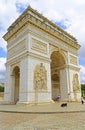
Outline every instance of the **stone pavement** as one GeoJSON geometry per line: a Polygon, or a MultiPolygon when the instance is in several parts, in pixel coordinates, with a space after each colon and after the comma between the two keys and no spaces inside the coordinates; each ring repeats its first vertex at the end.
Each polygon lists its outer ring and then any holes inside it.
{"type": "Polygon", "coordinates": [[[85,128],[85,104],[82,105],[81,103],[75,103],[69,102],[67,106],[67,107],[62,108],[61,106],[60,108],[61,102],[50,103],[44,104],[36,104],[20,105],[21,104],[13,105],[6,105],[1,102],[0,105],[0,130],[84,130],[85,128]]]}
{"type": "Polygon", "coordinates": [[[6,111],[4,112],[17,112],[21,113],[19,112],[26,113],[57,113],[72,112],[81,112],[79,111],[85,112],[85,104],[82,105],[80,102],[69,102],[67,103],[67,107],[61,107],[62,102],[57,102],[49,103],[35,104],[23,104],[11,105],[3,104],[3,102],[0,102],[0,111],[2,112],[6,111]]]}

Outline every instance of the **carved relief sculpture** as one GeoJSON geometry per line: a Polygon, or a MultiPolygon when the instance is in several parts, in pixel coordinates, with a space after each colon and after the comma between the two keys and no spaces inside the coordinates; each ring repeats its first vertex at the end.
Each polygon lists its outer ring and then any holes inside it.
{"type": "Polygon", "coordinates": [[[80,87],[78,78],[78,74],[74,74],[73,77],[73,91],[76,92],[80,90],[80,87]]]}
{"type": "Polygon", "coordinates": [[[46,90],[47,88],[47,72],[44,65],[42,64],[44,63],[40,63],[40,65],[38,65],[35,67],[34,76],[34,89],[37,90],[35,89],[39,90],[43,90],[41,89],[46,90]]]}

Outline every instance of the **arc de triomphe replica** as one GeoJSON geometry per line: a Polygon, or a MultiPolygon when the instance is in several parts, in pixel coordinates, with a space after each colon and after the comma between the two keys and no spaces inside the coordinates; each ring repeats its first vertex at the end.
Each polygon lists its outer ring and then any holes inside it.
{"type": "Polygon", "coordinates": [[[37,103],[52,102],[50,101],[57,99],[55,98],[60,95],[61,101],[79,101],[81,96],[80,84],[79,71],[80,69],[78,65],[78,51],[80,47],[80,46],[75,38],[66,32],[46,18],[33,9],[29,6],[12,25],[8,28],[7,32],[3,37],[7,42],[7,53],[6,74],[6,83],[4,95],[4,101],[6,101],[10,103],[37,103]]]}

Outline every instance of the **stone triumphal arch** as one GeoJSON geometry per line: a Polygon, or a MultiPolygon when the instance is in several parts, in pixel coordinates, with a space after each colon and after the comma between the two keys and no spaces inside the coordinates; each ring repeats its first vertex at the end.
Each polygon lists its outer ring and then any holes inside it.
{"type": "Polygon", "coordinates": [[[80,47],[75,38],[57,26],[49,20],[30,7],[28,7],[12,25],[8,28],[7,32],[3,37],[7,42],[7,53],[6,74],[6,83],[4,95],[4,100],[10,103],[32,103],[51,102],[52,100],[56,100],[56,96],[60,96],[61,101],[76,101],[80,100],[81,95],[80,88],[79,69],[80,71],[78,64],[78,51],[80,47]]]}

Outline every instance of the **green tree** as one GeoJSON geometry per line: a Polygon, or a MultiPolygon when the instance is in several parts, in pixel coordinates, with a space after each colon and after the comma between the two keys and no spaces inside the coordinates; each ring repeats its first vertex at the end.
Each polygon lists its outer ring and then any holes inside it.
{"type": "Polygon", "coordinates": [[[82,97],[84,97],[85,99],[85,84],[81,84],[81,93],[82,97]]]}
{"type": "Polygon", "coordinates": [[[0,92],[4,92],[4,87],[2,86],[0,86],[0,92]]]}

